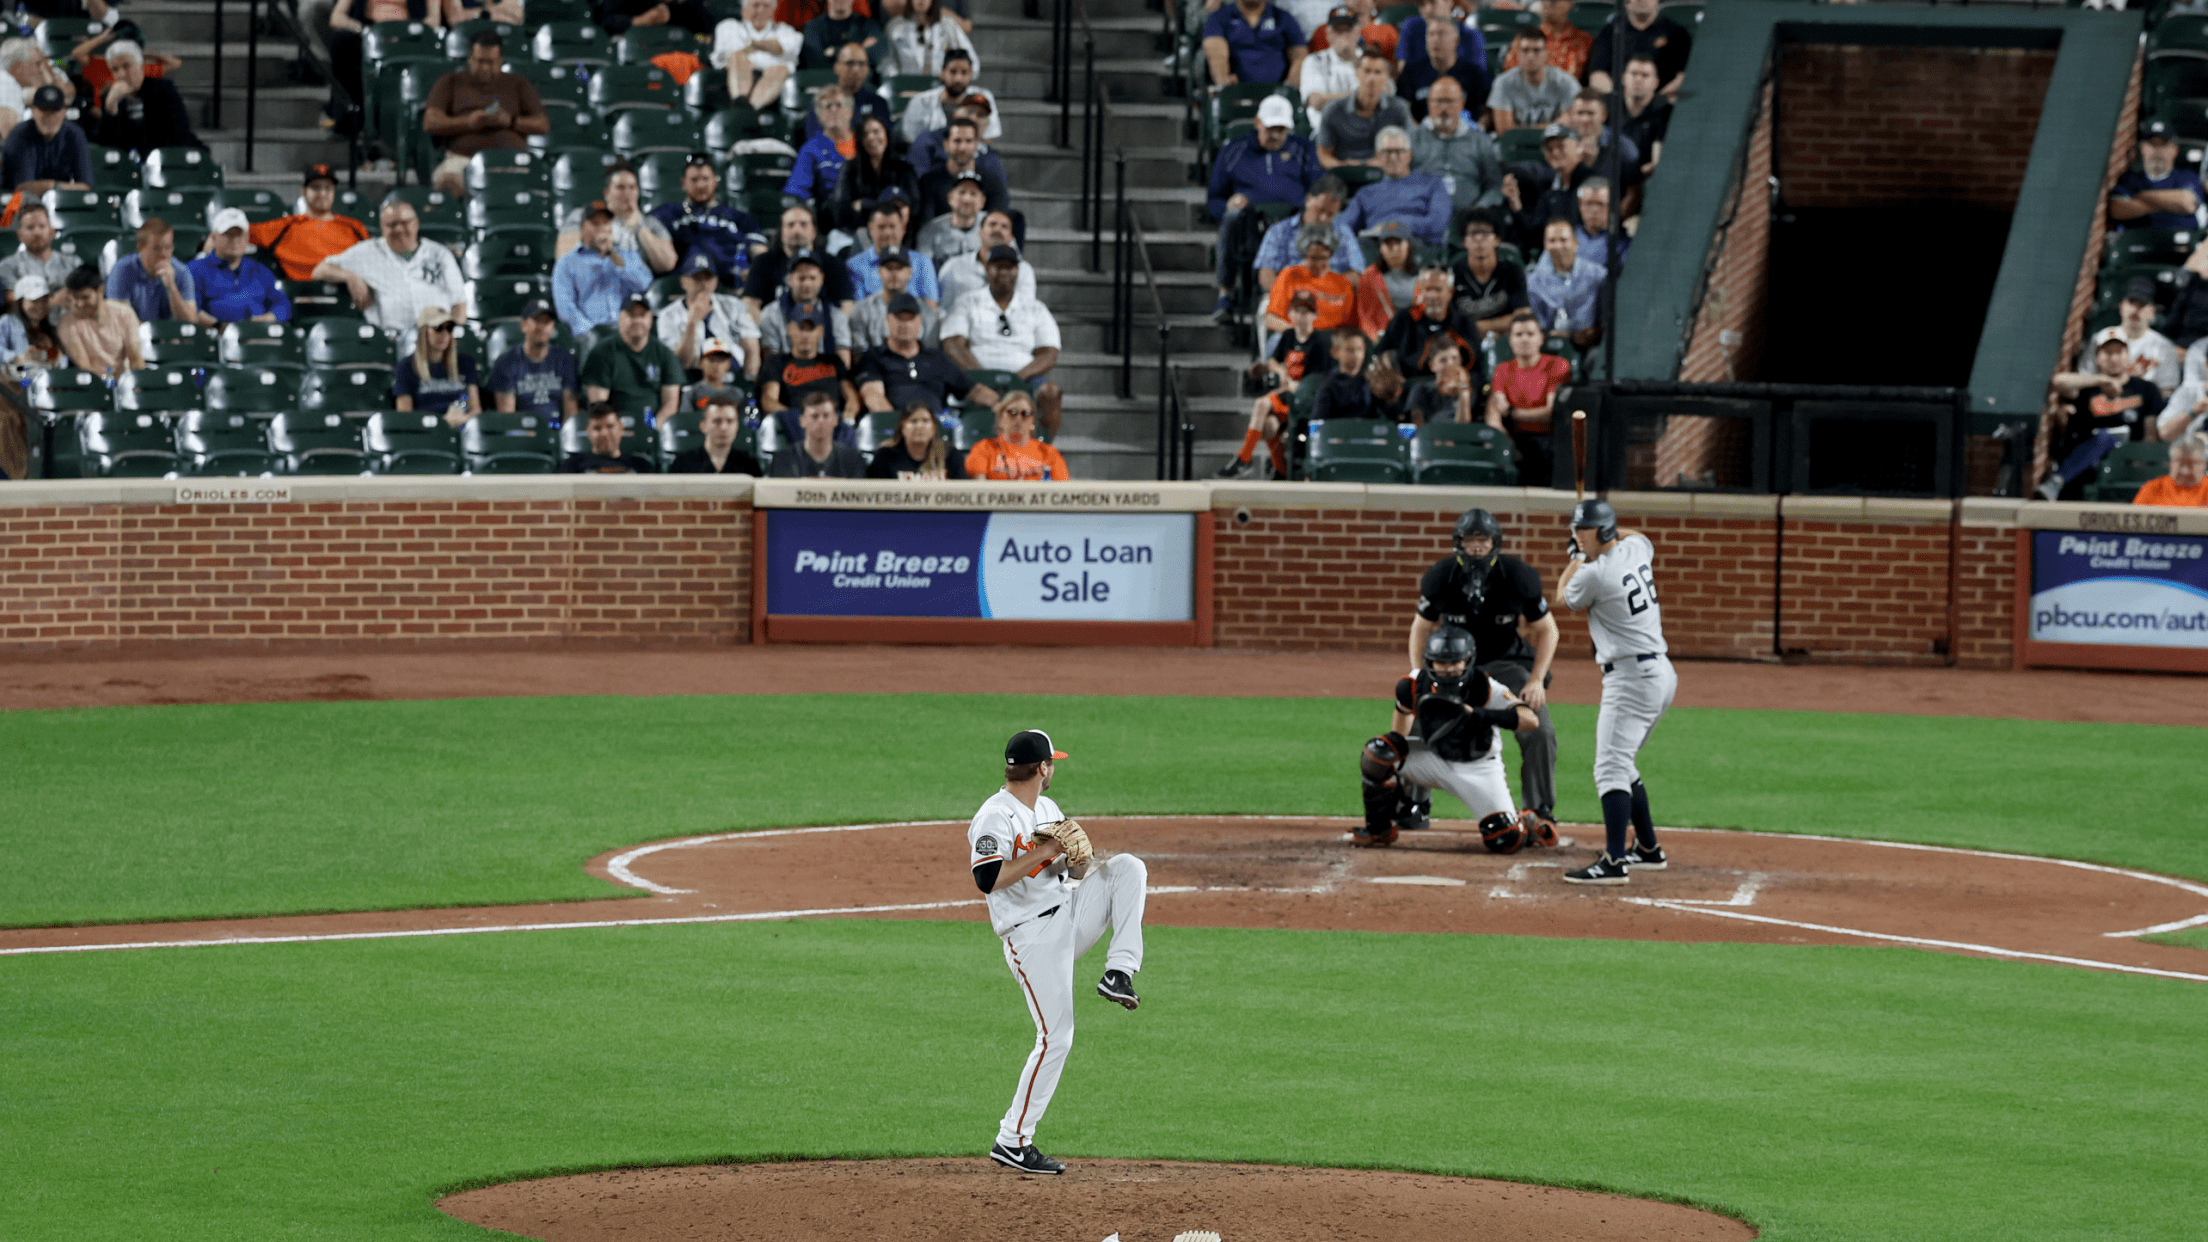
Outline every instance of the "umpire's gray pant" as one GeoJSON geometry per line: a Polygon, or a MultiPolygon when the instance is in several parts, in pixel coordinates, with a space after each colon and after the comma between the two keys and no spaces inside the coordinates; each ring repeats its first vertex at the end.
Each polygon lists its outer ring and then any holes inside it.
{"type": "MultiPolygon", "coordinates": [[[[1520,756],[1520,780],[1525,807],[1552,818],[1556,804],[1555,785],[1556,745],[1555,730],[1546,704],[1536,711],[1538,722],[1536,728],[1514,732],[1520,756]]],[[[1480,667],[1480,671],[1521,697],[1530,677],[1530,668],[1512,661],[1500,660],[1480,667]]]]}

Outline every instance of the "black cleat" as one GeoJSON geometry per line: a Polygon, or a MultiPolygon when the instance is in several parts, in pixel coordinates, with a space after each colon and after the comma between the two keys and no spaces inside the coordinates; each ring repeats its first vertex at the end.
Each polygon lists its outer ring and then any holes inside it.
{"type": "Polygon", "coordinates": [[[1140,1001],[1132,986],[1131,980],[1125,973],[1115,970],[1108,970],[1097,985],[1097,992],[1101,997],[1119,1004],[1131,1011],[1139,1007],[1140,1001]]]}
{"type": "Polygon", "coordinates": [[[1561,878],[1567,883],[1618,886],[1628,884],[1628,863],[1623,860],[1614,859],[1605,853],[1583,869],[1565,872],[1561,878]]]}
{"type": "Polygon", "coordinates": [[[1024,1173],[1054,1175],[1064,1173],[1063,1162],[1043,1155],[1032,1144],[1015,1149],[998,1142],[988,1153],[991,1159],[1008,1167],[1024,1173]]]}
{"type": "Polygon", "coordinates": [[[1624,860],[1630,868],[1637,870],[1662,871],[1668,867],[1666,856],[1660,844],[1645,846],[1636,843],[1627,848],[1624,860]]]}

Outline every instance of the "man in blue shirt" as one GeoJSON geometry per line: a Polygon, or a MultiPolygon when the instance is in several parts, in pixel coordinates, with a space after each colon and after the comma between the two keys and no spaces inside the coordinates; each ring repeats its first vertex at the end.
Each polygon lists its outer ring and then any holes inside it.
{"type": "Polygon", "coordinates": [[[1308,225],[1333,229],[1337,239],[1336,252],[1332,261],[1332,269],[1355,276],[1364,264],[1356,235],[1341,218],[1341,207],[1348,197],[1346,184],[1329,173],[1313,183],[1304,198],[1304,209],[1275,223],[1266,233],[1255,260],[1260,286],[1268,292],[1280,272],[1304,261],[1296,251],[1295,240],[1300,230],[1308,225]]]}
{"type": "Polygon", "coordinates": [[[1214,160],[1206,205],[1211,215],[1221,222],[1217,244],[1219,301],[1215,314],[1223,316],[1231,311],[1234,274],[1247,256],[1235,254],[1230,241],[1241,213],[1250,206],[1297,202],[1325,172],[1309,139],[1292,133],[1295,109],[1285,97],[1274,95],[1259,103],[1256,130],[1227,144],[1214,160]]]}
{"type": "Polygon", "coordinates": [[[1417,239],[1429,245],[1443,244],[1454,207],[1446,186],[1439,178],[1411,171],[1411,140],[1403,128],[1391,126],[1378,131],[1374,150],[1385,178],[1362,187],[1343,215],[1344,223],[1359,233],[1396,219],[1406,224],[1417,239]]]}
{"type": "Polygon", "coordinates": [[[2117,228],[2198,229],[2197,214],[2203,200],[2203,183],[2196,172],[2175,167],[2178,148],[2174,133],[2165,121],[2152,121],[2141,127],[2138,147],[2141,167],[2129,170],[2120,178],[2110,196],[2108,215],[2117,228]]]}
{"type": "Polygon", "coordinates": [[[831,84],[819,90],[814,97],[813,115],[823,127],[800,148],[796,162],[783,188],[784,194],[803,199],[826,202],[835,186],[845,160],[838,145],[852,141],[852,100],[839,86],[831,84]]]}
{"type": "Polygon", "coordinates": [[[580,381],[576,360],[571,352],[552,343],[557,325],[554,307],[540,299],[532,299],[522,307],[523,343],[504,352],[493,363],[484,387],[500,412],[523,412],[562,420],[573,416],[579,406],[580,381]]]}
{"type": "Polygon", "coordinates": [[[1292,16],[1267,0],[1237,0],[1231,5],[1222,5],[1206,19],[1202,33],[1202,46],[1214,85],[1295,82],[1307,49],[1307,36],[1292,16]]]}
{"type": "Polygon", "coordinates": [[[271,271],[245,254],[250,246],[250,221],[243,211],[231,207],[217,212],[212,223],[213,252],[186,265],[197,288],[199,309],[217,323],[257,322],[289,322],[292,316],[291,304],[271,271]]]}
{"type": "Polygon", "coordinates": [[[107,276],[106,298],[128,303],[142,323],[173,319],[183,322],[211,326],[214,321],[200,312],[196,305],[196,286],[188,266],[174,260],[174,231],[162,218],[147,218],[136,232],[136,251],[118,261],[107,276]]]}
{"type": "MultiPolygon", "coordinates": [[[[878,272],[883,252],[902,248],[905,214],[898,203],[886,202],[873,207],[868,220],[868,235],[873,244],[868,250],[848,253],[844,261],[854,291],[854,300],[864,300],[883,288],[878,272]]],[[[914,296],[925,299],[932,307],[942,303],[935,262],[923,252],[904,252],[912,272],[908,289],[914,296]]]]}
{"type": "Polygon", "coordinates": [[[1526,285],[1529,306],[1546,333],[1566,332],[1576,348],[1585,349],[1600,341],[1600,291],[1606,275],[1604,268],[1579,252],[1576,228],[1572,221],[1561,217],[1549,221],[1544,232],[1544,254],[1527,274],[1526,285]]]}
{"type": "Polygon", "coordinates": [[[559,259],[553,269],[554,300],[560,318],[577,337],[598,326],[614,323],[627,297],[644,292],[653,278],[637,250],[616,248],[613,243],[611,211],[601,203],[594,203],[581,220],[579,247],[559,259]]]}
{"type": "Polygon", "coordinates": [[[713,257],[720,280],[732,286],[743,282],[753,255],[767,246],[756,222],[744,211],[717,201],[719,179],[708,152],[694,152],[688,157],[682,182],[683,200],[659,205],[651,214],[669,230],[675,252],[682,255],[701,248],[713,257]]]}

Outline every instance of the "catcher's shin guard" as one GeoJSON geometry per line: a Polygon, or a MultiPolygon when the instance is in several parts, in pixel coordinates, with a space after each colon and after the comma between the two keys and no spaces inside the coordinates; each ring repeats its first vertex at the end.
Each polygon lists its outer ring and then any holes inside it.
{"type": "Polygon", "coordinates": [[[1396,814],[1402,799],[1402,789],[1398,775],[1400,764],[1408,752],[1408,742],[1393,732],[1368,740],[1359,756],[1366,824],[1353,835],[1359,845],[1387,845],[1397,837],[1396,814]]]}
{"type": "Polygon", "coordinates": [[[1515,853],[1528,843],[1528,835],[1518,814],[1514,812],[1497,812],[1482,818],[1478,824],[1483,843],[1489,851],[1503,854],[1515,853]]]}

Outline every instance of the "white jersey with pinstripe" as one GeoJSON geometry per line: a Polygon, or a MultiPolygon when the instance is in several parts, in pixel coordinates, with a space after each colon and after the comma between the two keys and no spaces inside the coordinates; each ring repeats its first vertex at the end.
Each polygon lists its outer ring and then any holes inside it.
{"type": "MultiPolygon", "coordinates": [[[[1047,796],[1039,796],[1032,810],[1007,791],[1001,789],[981,805],[969,826],[970,870],[995,859],[1006,866],[1020,866],[1020,858],[1034,850],[1036,826],[1056,822],[1065,818],[1056,803],[1047,796]]],[[[1054,860],[1008,887],[987,895],[992,930],[1001,938],[1017,925],[1063,903],[1070,891],[1064,863],[1054,860]]]]}
{"type": "Polygon", "coordinates": [[[1597,557],[1589,559],[1567,583],[1561,597],[1567,607],[1586,613],[1598,663],[1607,664],[1639,655],[1667,653],[1653,570],[1653,548],[1647,537],[1632,533],[1597,557]]]}

